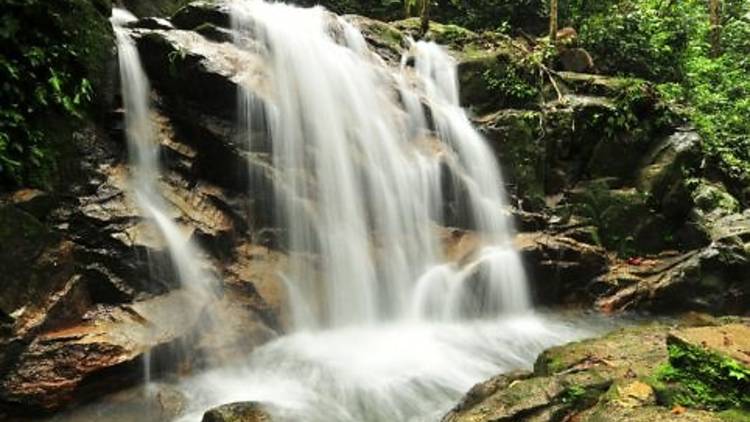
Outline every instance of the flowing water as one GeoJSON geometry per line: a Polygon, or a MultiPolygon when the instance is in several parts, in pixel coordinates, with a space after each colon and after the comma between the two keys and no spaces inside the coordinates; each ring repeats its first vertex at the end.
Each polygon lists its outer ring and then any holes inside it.
{"type": "MultiPolygon", "coordinates": [[[[127,141],[130,170],[130,186],[133,197],[143,217],[151,222],[163,239],[171,264],[182,287],[190,291],[194,303],[184,304],[190,307],[197,307],[206,302],[213,276],[205,270],[201,258],[202,254],[185,233],[170,216],[168,207],[162,195],[160,186],[161,170],[159,162],[160,150],[155,130],[151,122],[150,105],[150,90],[149,83],[141,64],[139,54],[133,41],[123,26],[138,19],[124,9],[114,8],[111,20],[114,30],[117,44],[122,98],[125,114],[125,133],[127,141]]],[[[150,376],[150,360],[148,355],[144,357],[146,380],[148,384],[150,376]]]]}
{"type": "MultiPolygon", "coordinates": [[[[264,92],[257,91],[258,75],[246,81],[239,100],[240,121],[250,149],[270,143],[271,163],[277,176],[275,208],[290,257],[290,269],[286,274],[291,320],[290,333],[250,353],[245,361],[197,375],[179,383],[188,403],[181,420],[197,421],[208,407],[232,401],[259,401],[265,403],[276,419],[294,421],[437,421],[473,384],[504,371],[530,366],[544,348],[596,332],[594,325],[533,313],[522,263],[511,242],[513,233],[500,170],[493,153],[460,105],[455,60],[435,43],[413,42],[401,65],[387,63],[370,51],[361,33],[349,23],[318,8],[307,9],[256,0],[230,2],[235,44],[264,58],[268,71],[262,78],[269,85],[264,92]],[[477,251],[457,262],[444,254],[445,226],[468,227],[477,241],[477,251]]],[[[159,190],[158,149],[148,115],[148,85],[131,38],[120,25],[132,18],[118,9],[112,19],[117,33],[134,195],[145,217],[153,221],[165,238],[174,265],[185,286],[200,286],[208,278],[195,257],[200,255],[170,218],[159,190]]]]}
{"type": "Polygon", "coordinates": [[[459,103],[455,61],[440,47],[432,43],[416,42],[412,50],[416,67],[390,68],[369,51],[362,35],[352,26],[319,8],[307,9],[259,1],[232,2],[234,28],[238,47],[261,52],[267,61],[271,97],[259,107],[258,94],[248,87],[242,91],[241,114],[243,123],[262,121],[271,136],[273,166],[278,173],[276,209],[280,210],[280,225],[288,230],[287,247],[298,256],[288,277],[292,292],[295,328],[320,329],[426,317],[436,305],[448,320],[481,313],[522,312],[530,307],[521,260],[511,246],[512,226],[504,201],[503,182],[492,152],[474,128],[459,103]],[[444,260],[438,227],[445,223],[443,213],[449,203],[461,202],[460,222],[476,230],[485,246],[472,265],[465,269],[444,260]],[[475,275],[485,292],[480,303],[465,304],[477,286],[463,281],[475,275]],[[443,186],[448,177],[456,187],[451,197],[446,197],[443,186]],[[428,107],[435,127],[428,126],[424,108],[428,107]],[[304,259],[304,253],[312,253],[317,259],[304,259]]]}

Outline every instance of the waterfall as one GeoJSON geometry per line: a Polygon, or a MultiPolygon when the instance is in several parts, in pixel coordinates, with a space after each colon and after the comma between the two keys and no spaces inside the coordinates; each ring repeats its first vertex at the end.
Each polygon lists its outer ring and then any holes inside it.
{"type": "MultiPolygon", "coordinates": [[[[154,225],[163,239],[171,264],[182,287],[192,294],[189,298],[194,302],[185,304],[187,310],[205,304],[213,276],[203,268],[202,253],[197,247],[169,215],[168,206],[162,195],[160,187],[161,171],[159,160],[160,149],[151,120],[149,99],[150,91],[149,83],[142,67],[137,49],[124,25],[138,19],[126,10],[114,8],[111,19],[116,37],[121,82],[122,98],[125,111],[125,131],[127,143],[130,169],[130,187],[136,203],[143,217],[154,225]]],[[[145,360],[147,382],[149,375],[149,365],[150,357],[146,353],[145,360]]]]}
{"type": "MultiPolygon", "coordinates": [[[[187,405],[179,421],[198,421],[207,408],[232,401],[260,401],[278,421],[436,421],[474,384],[495,374],[530,366],[543,348],[586,335],[590,328],[532,313],[522,263],[512,245],[513,231],[500,170],[492,152],[460,105],[456,63],[446,51],[434,43],[414,42],[399,64],[386,62],[370,50],[361,32],[349,23],[319,7],[306,9],[258,0],[230,0],[235,45],[260,59],[267,66],[241,70],[237,120],[252,158],[248,160],[250,178],[262,171],[273,172],[275,199],[273,204],[289,259],[289,269],[281,276],[288,291],[292,321],[291,332],[248,353],[247,359],[209,370],[179,382],[187,405]],[[445,244],[455,231],[472,240],[473,252],[456,259],[445,244]]],[[[160,186],[159,148],[149,116],[149,88],[126,24],[134,17],[116,8],[112,20],[117,35],[133,193],[141,212],[162,233],[174,268],[185,289],[204,292],[211,279],[200,263],[201,253],[170,217],[160,186]]]]}
{"type": "Polygon", "coordinates": [[[492,153],[459,104],[455,61],[437,44],[421,42],[412,45],[415,67],[391,68],[370,51],[360,32],[342,19],[337,19],[321,8],[304,9],[282,4],[252,0],[232,2],[232,18],[237,46],[262,54],[267,61],[271,95],[261,102],[250,84],[241,91],[240,120],[245,123],[262,121],[271,137],[272,163],[279,176],[276,188],[276,205],[294,265],[287,277],[291,295],[296,328],[326,328],[412,318],[432,318],[437,313],[425,308],[440,308],[438,314],[447,319],[525,311],[530,305],[521,261],[511,245],[513,226],[507,212],[500,169],[492,153]],[[467,212],[459,217],[462,223],[476,231],[484,245],[470,265],[461,267],[444,258],[438,230],[444,223],[444,210],[449,202],[461,202],[467,212]],[[453,180],[457,197],[446,197],[442,184],[447,177],[453,180]],[[435,127],[428,127],[424,107],[430,110],[435,127]]]}

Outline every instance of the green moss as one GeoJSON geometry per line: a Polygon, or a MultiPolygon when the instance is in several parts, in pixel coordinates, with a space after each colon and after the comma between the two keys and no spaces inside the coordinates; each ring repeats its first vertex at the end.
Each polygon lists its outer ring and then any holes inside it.
{"type": "Polygon", "coordinates": [[[658,369],[656,377],[660,401],[670,405],[677,404],[688,407],[693,407],[717,411],[736,408],[750,409],[750,369],[733,359],[719,355],[702,348],[677,342],[670,342],[668,346],[669,362],[658,369]]]}
{"type": "Polygon", "coordinates": [[[719,418],[723,421],[730,422],[745,422],[750,421],[750,411],[746,410],[738,409],[731,409],[718,413],[719,418]]]}
{"type": "Polygon", "coordinates": [[[719,183],[711,183],[705,180],[699,179],[693,179],[687,182],[692,190],[693,200],[697,208],[707,213],[718,209],[726,214],[740,211],[740,204],[732,195],[727,192],[723,185],[719,183]]]}

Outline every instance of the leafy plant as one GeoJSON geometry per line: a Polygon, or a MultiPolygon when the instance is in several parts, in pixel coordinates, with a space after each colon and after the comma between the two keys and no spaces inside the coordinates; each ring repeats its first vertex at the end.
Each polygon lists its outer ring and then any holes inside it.
{"type": "Polygon", "coordinates": [[[97,11],[95,4],[84,0],[63,0],[52,2],[37,0],[0,0],[3,10],[0,20],[0,87],[2,102],[0,109],[0,186],[24,184],[43,185],[48,182],[47,177],[55,166],[57,153],[45,125],[49,115],[56,114],[74,121],[82,118],[94,95],[91,75],[99,73],[105,64],[104,56],[109,50],[106,39],[109,29],[103,6],[97,11]]]}
{"type": "Polygon", "coordinates": [[[690,407],[703,408],[713,410],[722,410],[736,408],[750,408],[750,369],[733,359],[719,355],[698,347],[684,344],[672,343],[668,345],[669,362],[658,369],[656,375],[657,386],[663,400],[670,404],[677,404],[690,407]]]}

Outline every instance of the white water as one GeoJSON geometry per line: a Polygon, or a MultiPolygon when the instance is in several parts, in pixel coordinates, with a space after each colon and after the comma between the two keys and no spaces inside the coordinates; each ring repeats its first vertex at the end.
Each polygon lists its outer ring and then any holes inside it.
{"type": "Polygon", "coordinates": [[[493,154],[459,105],[456,66],[448,54],[435,44],[419,42],[413,48],[417,70],[389,68],[369,50],[359,30],[319,8],[304,9],[252,0],[231,3],[238,46],[261,53],[267,59],[271,97],[267,100],[264,113],[258,113],[257,93],[245,88],[240,112],[245,125],[263,116],[272,140],[273,164],[278,173],[276,209],[280,210],[280,224],[286,228],[293,266],[289,274],[293,310],[295,329],[318,329],[431,317],[423,305],[443,307],[441,314],[449,319],[529,310],[526,280],[519,257],[510,244],[513,228],[504,203],[503,181],[493,154]],[[487,248],[477,253],[475,262],[465,269],[446,263],[437,231],[447,202],[457,198],[445,198],[441,184],[449,176],[464,194],[460,199],[467,212],[461,217],[465,224],[475,229],[487,248]],[[429,105],[436,128],[428,128],[421,102],[429,105]],[[473,285],[466,280],[472,277],[482,279],[473,285]],[[471,294],[478,288],[486,294],[471,294]]]}
{"type": "MultiPolygon", "coordinates": [[[[472,385],[500,372],[529,367],[544,348],[590,334],[593,328],[533,314],[521,261],[511,245],[513,229],[506,207],[500,171],[492,153],[460,107],[455,62],[437,45],[419,42],[412,46],[415,67],[392,68],[370,52],[359,30],[317,8],[304,9],[252,0],[232,2],[236,44],[266,58],[269,88],[264,96],[247,88],[240,99],[240,123],[250,136],[265,128],[271,133],[273,167],[279,176],[274,207],[286,232],[292,267],[284,276],[289,293],[293,332],[250,353],[246,361],[206,372],[181,383],[189,405],[180,420],[197,421],[208,407],[234,401],[261,401],[280,421],[437,421],[472,385]],[[438,228],[448,222],[447,203],[460,203],[458,219],[477,233],[482,245],[468,262],[451,262],[444,254],[438,228]],[[443,188],[447,179],[456,187],[450,197],[443,188]],[[431,117],[425,116],[424,103],[430,108],[431,117]]],[[[164,234],[181,277],[196,278],[195,260],[182,260],[196,252],[185,238],[169,238],[180,231],[167,215],[156,185],[159,175],[156,145],[148,121],[147,83],[128,35],[117,27],[127,110],[135,193],[140,205],[164,234]]],[[[248,138],[248,146],[255,148],[260,140],[248,138]]]]}
{"type": "MultiPolygon", "coordinates": [[[[143,217],[151,221],[163,239],[171,264],[182,287],[192,292],[193,302],[185,304],[185,310],[202,306],[206,303],[213,276],[205,270],[199,249],[169,215],[168,207],[161,193],[160,186],[161,171],[159,161],[160,148],[151,119],[149,99],[150,91],[149,83],[142,67],[136,46],[123,25],[138,19],[124,9],[114,8],[111,19],[116,37],[118,52],[122,97],[125,110],[125,127],[130,167],[130,189],[143,217]]],[[[150,358],[147,353],[144,359],[146,383],[150,381],[150,358]]]]}

